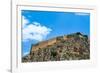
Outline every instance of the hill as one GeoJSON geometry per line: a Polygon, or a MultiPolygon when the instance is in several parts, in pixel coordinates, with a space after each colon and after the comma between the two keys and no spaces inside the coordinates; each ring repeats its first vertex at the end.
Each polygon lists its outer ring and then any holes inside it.
{"type": "Polygon", "coordinates": [[[60,36],[53,38],[49,40],[43,41],[34,45],[31,46],[30,54],[26,56],[25,55],[22,59],[22,62],[35,62],[50,61],[55,61],[70,60],[83,60],[90,59],[90,41],[87,35],[84,35],[79,32],[75,33],[67,35],[60,36]]]}

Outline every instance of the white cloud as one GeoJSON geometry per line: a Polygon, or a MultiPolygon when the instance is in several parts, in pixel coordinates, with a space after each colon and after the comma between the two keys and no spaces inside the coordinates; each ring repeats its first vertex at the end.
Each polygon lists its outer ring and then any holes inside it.
{"type": "Polygon", "coordinates": [[[28,24],[27,26],[28,21],[24,16],[23,19],[23,26],[22,24],[23,27],[23,31],[22,29],[23,35],[23,41],[34,40],[39,41],[43,41],[41,40],[45,39],[45,37],[49,34],[51,34],[49,33],[53,30],[45,26],[42,26],[40,23],[36,22],[31,23],[33,24],[28,24]]]}
{"type": "Polygon", "coordinates": [[[28,22],[28,21],[23,15],[22,17],[22,27],[24,28],[28,22]]]}
{"type": "Polygon", "coordinates": [[[76,12],[75,15],[80,15],[85,16],[90,14],[88,13],[76,12]]]}

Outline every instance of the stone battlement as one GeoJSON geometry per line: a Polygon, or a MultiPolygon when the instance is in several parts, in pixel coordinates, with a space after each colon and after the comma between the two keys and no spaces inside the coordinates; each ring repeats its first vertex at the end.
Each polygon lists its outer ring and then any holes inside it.
{"type": "Polygon", "coordinates": [[[41,42],[35,45],[33,45],[31,51],[35,51],[41,48],[43,48],[49,45],[51,45],[55,43],[56,43],[56,39],[52,39],[50,40],[41,42]]]}
{"type": "MultiPolygon", "coordinates": [[[[32,45],[31,52],[36,51],[41,48],[44,48],[57,42],[58,42],[58,38],[54,38],[46,41],[43,41],[35,45],[32,45]]],[[[68,38],[66,36],[62,36],[59,38],[66,40],[68,38]]]]}

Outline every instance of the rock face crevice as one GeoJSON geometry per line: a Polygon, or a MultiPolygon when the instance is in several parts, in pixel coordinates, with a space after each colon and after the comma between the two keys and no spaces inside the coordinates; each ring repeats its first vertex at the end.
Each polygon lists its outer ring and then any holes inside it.
{"type": "Polygon", "coordinates": [[[60,36],[59,36],[55,38],[45,41],[38,43],[34,45],[32,45],[30,52],[30,54],[26,56],[22,57],[22,62],[36,62],[51,61],[55,61],[70,60],[85,60],[90,59],[90,43],[89,39],[87,35],[84,35],[79,32],[71,34],[68,35],[60,36]]]}

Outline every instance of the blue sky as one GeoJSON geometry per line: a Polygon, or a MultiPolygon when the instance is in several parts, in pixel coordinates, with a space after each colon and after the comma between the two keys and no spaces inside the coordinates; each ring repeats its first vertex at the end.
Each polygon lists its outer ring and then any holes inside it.
{"type": "Polygon", "coordinates": [[[42,11],[38,11],[26,10],[22,10],[21,17],[22,15],[22,32],[23,38],[22,36],[22,41],[23,57],[26,54],[28,54],[30,50],[32,44],[34,44],[38,42],[52,38],[57,36],[70,34],[71,33],[80,32],[89,36],[90,34],[90,15],[89,13],[69,12],[58,12],[42,11]]]}

